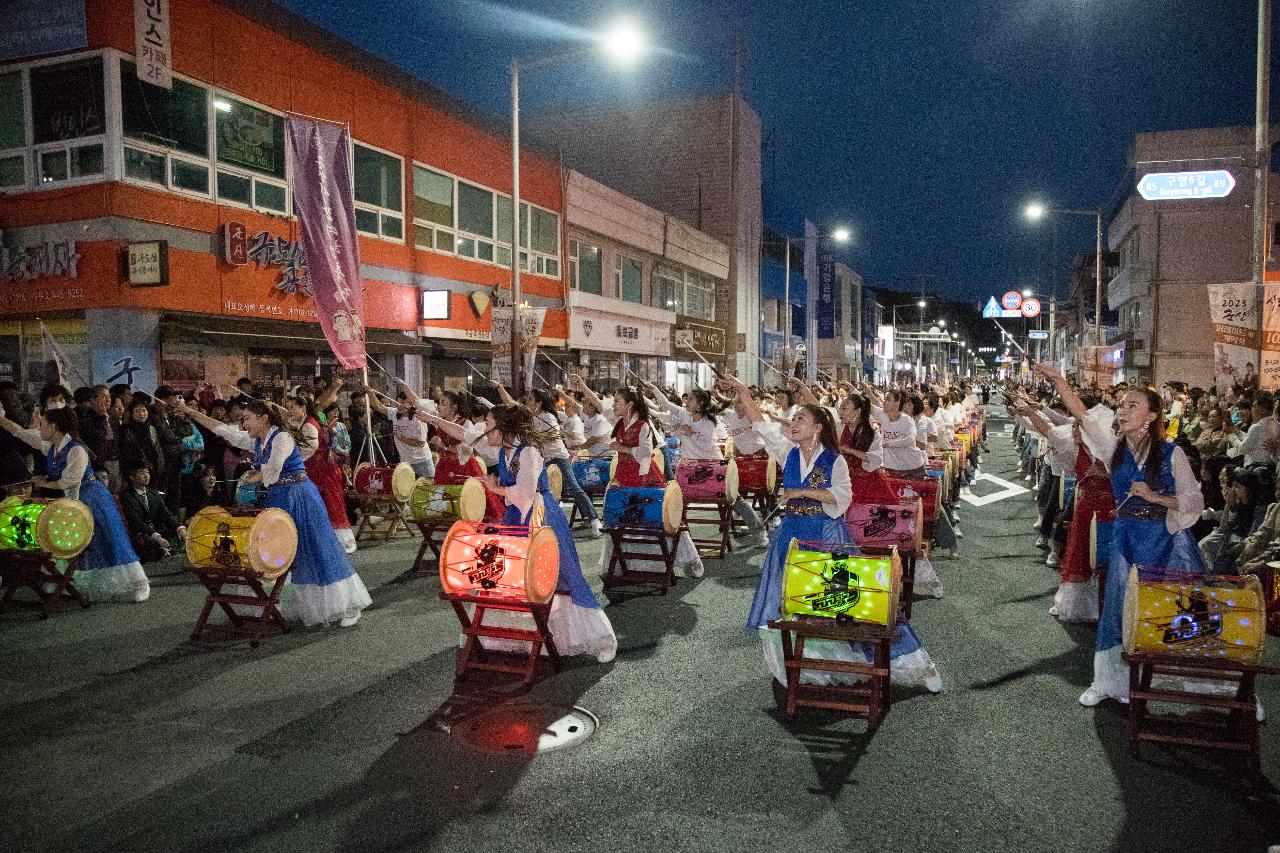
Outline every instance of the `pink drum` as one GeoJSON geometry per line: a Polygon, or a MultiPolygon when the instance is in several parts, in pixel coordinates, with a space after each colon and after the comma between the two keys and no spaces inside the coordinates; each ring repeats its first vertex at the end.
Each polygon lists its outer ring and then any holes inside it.
{"type": "Polygon", "coordinates": [[[879,548],[897,547],[901,553],[914,553],[919,549],[922,526],[921,502],[918,498],[907,502],[893,505],[861,504],[851,504],[845,515],[846,526],[855,542],[861,546],[879,548]]]}
{"type": "Polygon", "coordinates": [[[692,501],[722,501],[735,502],[739,496],[737,464],[733,459],[722,460],[683,460],[677,465],[676,478],[687,504],[692,501]]]}

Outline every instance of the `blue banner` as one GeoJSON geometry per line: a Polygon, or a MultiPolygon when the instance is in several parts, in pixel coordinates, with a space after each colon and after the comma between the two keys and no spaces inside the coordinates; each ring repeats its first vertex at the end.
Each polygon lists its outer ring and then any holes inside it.
{"type": "Polygon", "coordinates": [[[87,30],[84,0],[5,0],[0,5],[0,62],[79,49],[87,46],[87,30]]]}
{"type": "Polygon", "coordinates": [[[836,286],[835,255],[826,237],[819,239],[817,265],[817,294],[816,315],[817,337],[825,339],[835,338],[836,286]]]}

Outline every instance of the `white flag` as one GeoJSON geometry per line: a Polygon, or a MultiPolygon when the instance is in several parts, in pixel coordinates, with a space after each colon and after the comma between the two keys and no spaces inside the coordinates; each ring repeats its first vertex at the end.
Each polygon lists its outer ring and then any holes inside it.
{"type": "Polygon", "coordinates": [[[55,367],[56,375],[52,380],[60,385],[70,378],[70,362],[62,348],[44,322],[40,320],[40,327],[43,359],[47,367],[51,361],[55,367]]]}

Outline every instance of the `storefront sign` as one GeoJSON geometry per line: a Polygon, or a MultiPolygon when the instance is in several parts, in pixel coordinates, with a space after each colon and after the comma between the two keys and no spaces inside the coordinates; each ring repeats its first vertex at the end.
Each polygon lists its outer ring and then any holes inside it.
{"type": "Polygon", "coordinates": [[[138,80],[167,89],[172,89],[172,63],[170,29],[170,0],[134,0],[134,18],[136,67],[138,80]]]}
{"type": "MultiPolygon", "coordinates": [[[[492,338],[494,345],[490,376],[493,381],[509,386],[513,384],[511,372],[510,345],[512,338],[512,308],[495,305],[492,317],[492,338]]],[[[541,334],[547,312],[547,308],[533,308],[525,307],[520,309],[521,335],[522,342],[539,339],[541,334]]],[[[524,370],[527,376],[533,374],[537,356],[536,349],[530,349],[524,356],[524,370]]]]}
{"type": "Polygon", "coordinates": [[[1220,393],[1226,393],[1235,383],[1255,383],[1258,378],[1257,363],[1259,319],[1259,300],[1256,286],[1251,283],[1208,285],[1208,292],[1213,336],[1215,385],[1220,393]]]}
{"type": "Polygon", "coordinates": [[[76,251],[75,241],[65,240],[46,242],[31,246],[13,248],[0,246],[0,282],[27,282],[43,277],[58,277],[75,278],[77,274],[77,264],[81,256],[76,251]]]}
{"type": "Polygon", "coordinates": [[[112,385],[119,383],[127,384],[132,388],[150,391],[156,388],[158,383],[156,357],[155,349],[148,348],[92,348],[91,353],[91,366],[94,384],[112,385]]]}
{"type": "Polygon", "coordinates": [[[1262,332],[1260,386],[1263,390],[1274,391],[1280,387],[1280,283],[1269,282],[1264,285],[1262,317],[1262,332]]]}
{"type": "Polygon", "coordinates": [[[722,327],[699,320],[678,316],[672,340],[674,356],[684,359],[695,359],[695,350],[705,356],[724,356],[726,334],[722,327]]]}
{"type": "Polygon", "coordinates": [[[669,356],[671,340],[669,324],[632,317],[622,317],[605,313],[573,308],[570,319],[569,345],[572,349],[623,352],[648,355],[669,356]]]}
{"type": "Polygon", "coordinates": [[[84,0],[6,0],[0,7],[0,60],[11,60],[40,55],[66,52],[83,48],[87,45],[87,30],[84,0]]]}
{"type": "Polygon", "coordinates": [[[835,337],[836,294],[835,289],[836,278],[835,265],[835,255],[827,237],[819,238],[817,253],[817,294],[816,317],[818,338],[830,339],[835,337]]]}
{"type": "Polygon", "coordinates": [[[252,235],[248,234],[244,225],[236,221],[224,224],[224,260],[231,265],[244,265],[252,261],[259,269],[267,267],[282,267],[281,277],[273,287],[287,294],[313,295],[306,254],[302,242],[271,235],[269,231],[264,230],[252,235]]]}
{"type": "Polygon", "coordinates": [[[169,284],[168,241],[148,241],[129,244],[126,253],[127,280],[131,286],[159,286],[169,284]]]}

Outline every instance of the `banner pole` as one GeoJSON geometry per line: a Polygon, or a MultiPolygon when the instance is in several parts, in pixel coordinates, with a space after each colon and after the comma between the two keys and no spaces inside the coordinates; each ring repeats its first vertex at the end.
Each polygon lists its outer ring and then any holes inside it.
{"type": "MultiPolygon", "coordinates": [[[[366,433],[369,443],[369,461],[371,465],[376,465],[375,452],[376,443],[372,429],[372,405],[366,393],[366,409],[365,413],[366,427],[366,433]]],[[[368,365],[367,364],[362,367],[363,384],[366,388],[369,383],[368,365]]]]}

